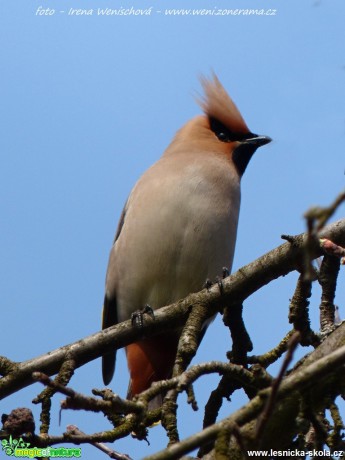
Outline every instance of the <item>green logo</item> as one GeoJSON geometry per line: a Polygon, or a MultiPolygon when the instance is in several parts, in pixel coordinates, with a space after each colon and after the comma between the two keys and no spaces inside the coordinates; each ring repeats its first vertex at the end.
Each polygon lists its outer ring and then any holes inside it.
{"type": "Polygon", "coordinates": [[[81,458],[81,448],[63,448],[65,447],[55,448],[50,447],[42,448],[30,448],[30,443],[24,442],[22,438],[14,439],[10,436],[8,440],[1,440],[2,449],[6,455],[15,457],[20,458],[37,458],[41,457],[64,458],[81,458]]]}

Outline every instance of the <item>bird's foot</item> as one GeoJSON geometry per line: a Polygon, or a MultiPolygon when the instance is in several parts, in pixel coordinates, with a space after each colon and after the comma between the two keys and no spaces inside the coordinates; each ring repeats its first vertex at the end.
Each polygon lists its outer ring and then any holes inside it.
{"type": "Polygon", "coordinates": [[[222,279],[221,278],[217,276],[216,279],[217,285],[218,283],[219,290],[221,295],[225,294],[224,293],[223,281],[221,281],[231,274],[230,273],[228,268],[227,267],[223,267],[222,270],[222,279]]]}
{"type": "Polygon", "coordinates": [[[133,327],[143,328],[144,324],[144,315],[147,314],[153,319],[155,319],[154,312],[151,306],[147,304],[146,303],[145,307],[132,313],[131,318],[131,322],[133,327]]]}
{"type": "MultiPolygon", "coordinates": [[[[221,294],[223,294],[223,284],[222,280],[229,276],[230,273],[228,268],[227,267],[223,267],[222,270],[222,278],[221,278],[217,276],[215,280],[219,288],[221,294]]],[[[203,286],[205,288],[209,291],[210,287],[214,284],[209,278],[207,278],[203,286]]]]}
{"type": "Polygon", "coordinates": [[[224,279],[230,275],[230,272],[228,268],[227,267],[223,267],[222,270],[222,275],[223,279],[224,279]]]}
{"type": "Polygon", "coordinates": [[[208,277],[203,285],[203,288],[206,288],[208,291],[213,284],[212,282],[208,277]]]}

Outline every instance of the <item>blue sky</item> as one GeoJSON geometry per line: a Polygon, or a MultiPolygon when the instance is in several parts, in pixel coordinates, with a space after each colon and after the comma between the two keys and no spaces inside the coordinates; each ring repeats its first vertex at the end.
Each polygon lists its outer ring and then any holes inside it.
{"type": "MultiPolygon", "coordinates": [[[[105,273],[109,250],[124,201],[139,175],[159,157],[178,128],[200,111],[194,100],[195,92],[200,90],[198,75],[214,70],[235,101],[252,131],[271,136],[275,141],[258,151],[247,170],[242,185],[242,205],[234,265],[235,270],[280,244],[281,233],[296,234],[304,231],[303,213],[313,204],[327,205],[344,188],[345,92],[345,33],[343,24],[345,9],[344,0],[333,0],[331,5],[323,0],[218,0],[181,1],[53,0],[3,0],[0,4],[0,140],[1,156],[0,179],[0,237],[1,329],[1,354],[18,361],[25,360],[81,338],[99,330],[105,273]],[[165,16],[165,8],[216,8],[276,9],[276,16],[165,16]],[[97,8],[153,8],[149,16],[97,16],[97,8]],[[71,8],[94,9],[92,16],[72,16],[65,13],[71,8]],[[56,11],[52,16],[35,15],[39,6],[56,11]]],[[[245,305],[245,320],[258,354],[275,345],[288,329],[287,310],[297,276],[292,274],[257,293],[245,305]]],[[[228,335],[218,318],[209,329],[195,362],[223,358],[230,346],[228,335]]],[[[60,396],[56,396],[51,432],[58,435],[70,422],[89,433],[102,430],[108,426],[105,419],[98,415],[63,412],[61,428],[57,425],[60,396]]],[[[167,439],[159,426],[150,431],[151,446],[128,439],[115,443],[114,448],[137,459],[164,446],[167,439]]],[[[77,371],[71,383],[72,388],[89,394],[92,388],[102,388],[100,364],[98,360],[77,371]]],[[[19,406],[28,406],[42,387],[34,385],[0,403],[1,414],[19,406]]],[[[182,394],[180,432],[183,437],[199,429],[202,413],[192,414],[182,394]]],[[[123,353],[119,353],[116,375],[111,385],[115,392],[125,395],[128,377],[123,353]]],[[[218,379],[207,376],[195,387],[200,408],[218,379]]],[[[312,324],[317,327],[319,292],[316,288],[311,304],[312,324]]],[[[342,269],[337,300],[344,318],[344,273],[342,269]]],[[[105,455],[83,445],[83,458],[103,459],[105,455]]],[[[224,406],[223,416],[244,403],[242,396],[235,396],[232,403],[224,406]]],[[[345,214],[342,207],[334,219],[345,214]]]]}

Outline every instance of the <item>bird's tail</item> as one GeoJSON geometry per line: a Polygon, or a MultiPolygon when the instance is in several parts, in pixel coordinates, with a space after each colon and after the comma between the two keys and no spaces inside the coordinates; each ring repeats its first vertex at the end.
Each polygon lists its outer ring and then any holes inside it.
{"type": "MultiPolygon", "coordinates": [[[[104,299],[103,313],[102,318],[102,329],[105,329],[115,324],[117,324],[118,320],[117,315],[117,305],[116,298],[110,300],[106,295],[104,299]]],[[[111,350],[105,354],[102,358],[102,371],[104,384],[107,385],[111,382],[115,370],[116,356],[116,350],[111,350]]]]}
{"type": "MultiPolygon", "coordinates": [[[[148,403],[148,410],[150,411],[158,409],[162,406],[165,395],[164,393],[161,393],[157,395],[148,403]]],[[[130,378],[127,394],[127,399],[131,400],[133,397],[134,396],[132,392],[132,381],[130,378]]]]}

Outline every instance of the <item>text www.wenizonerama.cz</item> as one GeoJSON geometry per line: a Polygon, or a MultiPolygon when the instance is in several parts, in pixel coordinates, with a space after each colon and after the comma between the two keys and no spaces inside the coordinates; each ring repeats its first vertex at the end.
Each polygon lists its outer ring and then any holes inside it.
{"type": "Polygon", "coordinates": [[[152,7],[144,9],[136,8],[132,6],[129,8],[123,8],[123,7],[116,9],[107,8],[87,9],[80,9],[70,8],[67,10],[58,10],[51,8],[46,8],[39,6],[36,11],[36,16],[52,16],[56,14],[72,16],[151,16],[155,15],[174,16],[254,16],[274,16],[278,13],[276,9],[221,9],[216,7],[209,9],[171,9],[157,10],[152,7]]]}

